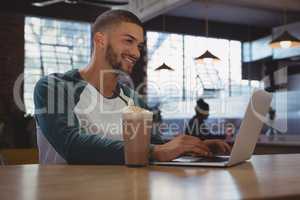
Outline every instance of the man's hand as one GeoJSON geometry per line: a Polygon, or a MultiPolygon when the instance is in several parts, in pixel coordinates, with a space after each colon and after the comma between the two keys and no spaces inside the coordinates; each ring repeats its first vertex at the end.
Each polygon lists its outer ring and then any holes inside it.
{"type": "Polygon", "coordinates": [[[216,139],[208,139],[203,141],[209,148],[210,152],[212,152],[214,154],[229,154],[231,152],[231,148],[225,141],[216,139]]]}
{"type": "Polygon", "coordinates": [[[210,150],[206,144],[201,140],[198,138],[192,136],[186,135],[179,135],[169,142],[162,145],[155,145],[152,156],[155,160],[162,161],[170,161],[176,158],[181,155],[188,153],[191,153],[196,156],[210,156],[211,154],[210,150]]]}

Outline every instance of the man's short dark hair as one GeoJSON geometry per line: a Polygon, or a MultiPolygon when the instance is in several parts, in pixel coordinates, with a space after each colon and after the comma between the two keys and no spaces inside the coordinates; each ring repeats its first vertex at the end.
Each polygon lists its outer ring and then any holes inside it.
{"type": "Polygon", "coordinates": [[[120,24],[122,22],[127,22],[135,24],[143,28],[143,25],[139,18],[134,14],[131,12],[124,10],[110,10],[103,13],[97,17],[93,25],[92,31],[93,37],[97,31],[98,32],[99,32],[107,30],[107,29],[112,27],[112,26],[120,24]]]}

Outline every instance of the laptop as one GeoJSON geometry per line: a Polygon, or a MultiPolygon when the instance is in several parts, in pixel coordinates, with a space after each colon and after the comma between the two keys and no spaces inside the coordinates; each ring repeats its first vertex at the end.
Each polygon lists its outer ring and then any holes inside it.
{"type": "Polygon", "coordinates": [[[183,156],[168,162],[153,161],[151,164],[157,165],[161,165],[190,166],[200,166],[223,167],[228,167],[236,165],[241,163],[251,158],[263,125],[265,118],[270,106],[272,98],[271,94],[263,90],[257,90],[253,92],[253,93],[248,104],[243,120],[240,127],[239,132],[236,137],[230,156],[218,156],[210,158],[203,157],[183,156]]]}

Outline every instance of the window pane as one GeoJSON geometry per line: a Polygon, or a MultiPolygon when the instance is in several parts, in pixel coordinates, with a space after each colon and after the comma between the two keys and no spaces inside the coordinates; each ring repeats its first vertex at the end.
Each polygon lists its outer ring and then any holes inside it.
{"type": "Polygon", "coordinates": [[[190,118],[194,113],[195,101],[200,97],[205,98],[207,102],[211,105],[211,117],[236,116],[242,116],[244,104],[238,102],[246,102],[253,87],[262,87],[262,84],[246,80],[242,80],[241,74],[242,50],[240,41],[212,38],[175,34],[155,32],[147,32],[148,61],[147,76],[147,81],[148,103],[152,106],[159,103],[161,112],[164,119],[179,118],[177,119],[190,118]],[[199,64],[195,62],[195,58],[203,54],[208,49],[211,53],[220,58],[220,62],[212,63],[199,64]],[[155,71],[161,64],[165,63],[174,69],[174,71],[165,70],[155,71]]]}
{"type": "Polygon", "coordinates": [[[148,102],[151,106],[159,102],[161,103],[170,101],[174,101],[178,100],[182,98],[182,82],[183,50],[183,39],[182,35],[177,34],[173,34],[153,32],[147,32],[148,58],[148,64],[147,73],[148,77],[151,77],[148,82],[148,102]],[[174,71],[165,70],[155,71],[156,68],[164,63],[171,67],[174,71]]]}
{"type": "Polygon", "coordinates": [[[25,22],[25,59],[24,82],[24,99],[27,113],[33,113],[34,106],[33,105],[33,90],[34,86],[41,76],[56,72],[64,73],[65,72],[72,69],[81,67],[87,65],[90,55],[90,40],[91,28],[89,23],[83,23],[49,19],[45,19],[33,17],[26,17],[25,22]]]}

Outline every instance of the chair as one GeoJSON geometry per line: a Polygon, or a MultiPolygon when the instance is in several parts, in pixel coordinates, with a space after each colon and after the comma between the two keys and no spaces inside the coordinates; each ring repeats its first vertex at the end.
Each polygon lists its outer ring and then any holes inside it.
{"type": "Polygon", "coordinates": [[[38,162],[38,150],[34,148],[30,148],[26,149],[1,149],[0,152],[0,165],[9,165],[28,164],[37,164],[38,162]]]}

